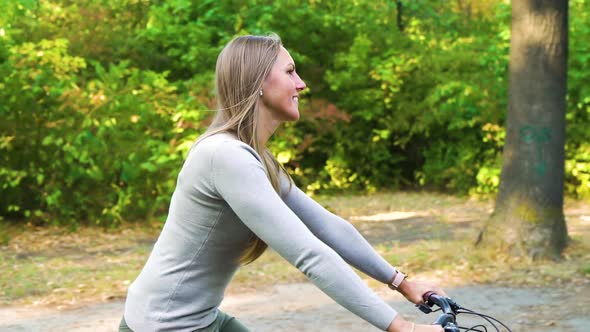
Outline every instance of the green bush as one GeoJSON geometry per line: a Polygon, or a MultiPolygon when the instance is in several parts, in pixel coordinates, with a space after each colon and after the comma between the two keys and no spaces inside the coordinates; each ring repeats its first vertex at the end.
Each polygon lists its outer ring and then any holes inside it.
{"type": "Polygon", "coordinates": [[[173,175],[180,166],[190,143],[204,126],[200,123],[207,114],[196,110],[200,105],[196,99],[178,94],[177,87],[168,82],[164,74],[132,68],[125,62],[104,68],[97,62],[90,64],[96,78],[81,81],[77,75],[88,67],[84,59],[67,55],[67,40],[60,39],[55,41],[43,40],[37,44],[28,43],[12,48],[10,58],[2,65],[5,92],[21,91],[19,95],[4,95],[0,97],[8,102],[1,105],[6,130],[0,141],[4,159],[0,173],[3,185],[3,211],[15,216],[34,217],[39,221],[69,224],[84,221],[112,224],[121,220],[150,216],[158,209],[164,208],[174,185],[173,175]]]}

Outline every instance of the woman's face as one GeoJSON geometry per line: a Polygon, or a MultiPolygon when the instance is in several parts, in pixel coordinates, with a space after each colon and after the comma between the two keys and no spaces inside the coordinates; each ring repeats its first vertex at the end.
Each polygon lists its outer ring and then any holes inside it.
{"type": "Polygon", "coordinates": [[[281,47],[276,61],[270,73],[263,84],[263,92],[262,101],[265,108],[269,110],[273,118],[281,122],[286,121],[294,121],[299,119],[298,100],[299,92],[306,88],[305,84],[298,75],[295,70],[295,64],[291,56],[285,48],[281,47]]]}

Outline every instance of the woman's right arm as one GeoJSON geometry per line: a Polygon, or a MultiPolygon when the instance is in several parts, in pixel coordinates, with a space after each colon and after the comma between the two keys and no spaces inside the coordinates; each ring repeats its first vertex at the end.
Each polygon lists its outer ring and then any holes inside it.
{"type": "Polygon", "coordinates": [[[292,211],[303,221],[313,234],[333,249],[350,264],[375,279],[385,284],[389,282],[396,272],[395,268],[379,255],[371,245],[358,231],[352,224],[340,217],[327,210],[313,199],[300,190],[297,186],[292,185],[290,189],[286,183],[287,179],[284,175],[282,178],[282,188],[285,193],[283,199],[292,211]]]}
{"type": "Polygon", "coordinates": [[[218,146],[214,154],[211,165],[212,176],[211,181],[219,195],[226,201],[233,211],[246,226],[280,255],[306,275],[315,285],[341,305],[385,332],[397,314],[394,310],[371,290],[338,254],[316,237],[282,200],[270,183],[257,154],[247,146],[232,142],[218,146]]]}

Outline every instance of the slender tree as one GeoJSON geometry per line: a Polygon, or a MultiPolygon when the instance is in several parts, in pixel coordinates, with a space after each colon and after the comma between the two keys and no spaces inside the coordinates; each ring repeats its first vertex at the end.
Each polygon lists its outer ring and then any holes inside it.
{"type": "Polygon", "coordinates": [[[396,15],[398,30],[401,32],[403,32],[404,28],[403,21],[403,5],[401,0],[397,0],[396,3],[397,13],[397,17],[396,15]]]}
{"type": "Polygon", "coordinates": [[[558,257],[565,246],[568,238],[563,209],[566,88],[568,41],[568,0],[513,0],[512,5],[512,14],[509,79],[509,101],[506,126],[506,140],[503,153],[501,180],[494,212],[479,236],[477,243],[499,247],[512,254],[529,256],[535,258],[558,257]]]}

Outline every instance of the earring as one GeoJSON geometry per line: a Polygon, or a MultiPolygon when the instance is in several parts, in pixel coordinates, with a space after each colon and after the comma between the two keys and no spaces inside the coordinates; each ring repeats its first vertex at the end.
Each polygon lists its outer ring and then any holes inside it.
{"type": "Polygon", "coordinates": [[[263,96],[263,90],[261,89],[259,93],[260,96],[263,96]]]}

